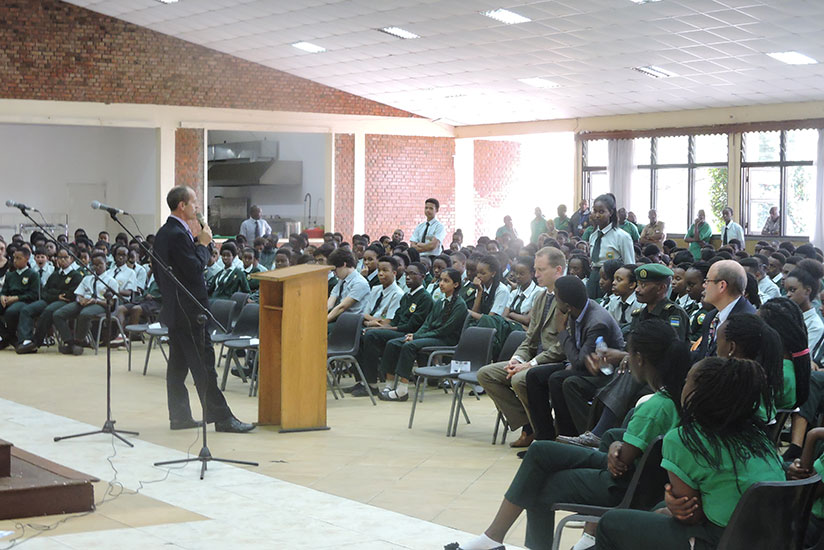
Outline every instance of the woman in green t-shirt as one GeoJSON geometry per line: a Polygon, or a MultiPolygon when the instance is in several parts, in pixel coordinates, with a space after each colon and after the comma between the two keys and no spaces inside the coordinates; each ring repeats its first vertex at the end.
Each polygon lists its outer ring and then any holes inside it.
{"type": "Polygon", "coordinates": [[[454,543],[447,548],[466,550],[491,550],[500,548],[505,535],[523,511],[527,511],[526,547],[532,549],[548,549],[552,547],[554,524],[553,504],[561,502],[606,506],[616,506],[624,496],[635,462],[650,443],[673,428],[678,423],[681,391],[690,362],[690,355],[685,343],[677,339],[667,323],[657,318],[639,323],[629,336],[628,362],[633,376],[658,392],[638,407],[621,441],[615,441],[607,448],[599,450],[568,445],[552,441],[536,441],[530,447],[509,488],[494,520],[482,535],[460,545],[454,543]]]}
{"type": "Polygon", "coordinates": [[[716,547],[742,494],[755,482],[784,480],[784,471],[779,457],[765,433],[766,425],[757,413],[767,389],[767,379],[761,366],[753,360],[712,357],[701,361],[691,369],[682,393],[682,425],[670,431],[664,438],[662,467],[669,472],[670,483],[665,488],[666,509],[661,513],[632,510],[616,510],[605,513],[598,525],[595,550],[712,550],[716,547]]]}

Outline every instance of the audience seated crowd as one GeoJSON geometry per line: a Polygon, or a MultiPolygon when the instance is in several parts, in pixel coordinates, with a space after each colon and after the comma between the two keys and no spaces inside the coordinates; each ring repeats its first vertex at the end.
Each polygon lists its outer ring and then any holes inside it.
{"type": "MultiPolygon", "coordinates": [[[[725,207],[719,248],[702,210],[684,237],[685,249],[669,238],[654,209],[643,227],[607,193],[580,205],[569,218],[564,204],[550,220],[536,207],[527,243],[521,240],[509,215],[491,238],[483,236],[470,246],[457,229],[448,244],[437,198],[424,201],[424,219],[408,235],[399,228],[389,236],[323,234],[323,244],[312,246],[305,234],[293,234],[281,245],[266,224],[251,223],[236,237],[216,246],[204,271],[211,300],[230,299],[241,291],[250,303],[260,300],[254,273],[304,264],[328,265],[328,331],[344,312],[363,314],[363,335],[357,357],[365,377],[343,391],[360,398],[375,392],[383,401],[408,401],[414,366],[424,361],[423,347],[456,345],[467,325],[495,328],[494,357],[514,330],[526,334],[512,356],[480,368],[476,393],[487,392],[509,430],[521,432],[512,444],[523,460],[495,517],[481,536],[447,548],[482,550],[502,548],[503,538],[525,509],[527,513],[527,548],[552,547],[554,502],[614,506],[622,499],[638,459],[657,437],[663,437],[663,462],[670,483],[661,487],[659,512],[614,510],[588,526],[573,549],[715,548],[744,490],[758,481],[798,479],[824,472],[824,429],[815,427],[824,408],[824,311],[824,253],[813,246],[760,241],[747,253],[744,232],[725,207]],[[766,434],[777,418],[790,421],[789,448],[780,456],[766,434]]],[[[60,353],[81,355],[90,344],[90,327],[110,303],[121,324],[155,321],[162,301],[143,245],[151,247],[152,235],[143,243],[101,232],[94,242],[79,228],[71,242],[62,237],[60,249],[35,232],[28,242],[17,234],[8,244],[0,239],[0,348],[14,346],[18,354],[32,353],[58,339],[60,353]]],[[[813,545],[824,530],[824,499],[814,508],[807,543],[813,545]]],[[[763,234],[772,234],[776,221],[772,212],[763,234]]]]}

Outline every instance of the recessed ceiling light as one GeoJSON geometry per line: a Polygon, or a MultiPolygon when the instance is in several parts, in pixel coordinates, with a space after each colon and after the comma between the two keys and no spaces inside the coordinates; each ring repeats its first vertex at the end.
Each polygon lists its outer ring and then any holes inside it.
{"type": "Polygon", "coordinates": [[[767,55],[775,59],[784,63],[794,65],[817,64],[818,61],[799,52],[793,51],[788,51],[786,52],[778,52],[768,53],[767,55]]]}
{"type": "Polygon", "coordinates": [[[314,44],[307,42],[303,41],[290,44],[294,47],[301,50],[311,53],[321,53],[327,51],[324,47],[314,44]]]}
{"type": "Polygon", "coordinates": [[[660,0],[630,0],[634,3],[639,4],[643,4],[657,2],[662,1],[660,0]]]}
{"type": "Polygon", "coordinates": [[[404,39],[413,39],[420,38],[420,36],[416,34],[401,28],[397,27],[387,27],[379,29],[382,32],[404,39]]]}
{"type": "Polygon", "coordinates": [[[523,83],[534,87],[541,88],[555,88],[559,87],[559,84],[549,80],[543,78],[536,77],[532,78],[527,78],[519,79],[519,81],[523,83]]]}
{"type": "Polygon", "coordinates": [[[516,13],[505,9],[500,8],[481,12],[481,14],[506,24],[516,24],[529,22],[533,20],[516,13]]]}
{"type": "Polygon", "coordinates": [[[176,3],[179,1],[177,0],[156,0],[159,2],[165,4],[171,4],[176,3]]]}
{"type": "Polygon", "coordinates": [[[679,76],[675,73],[656,66],[645,66],[641,67],[635,67],[632,69],[653,78],[665,78],[679,76]]]}

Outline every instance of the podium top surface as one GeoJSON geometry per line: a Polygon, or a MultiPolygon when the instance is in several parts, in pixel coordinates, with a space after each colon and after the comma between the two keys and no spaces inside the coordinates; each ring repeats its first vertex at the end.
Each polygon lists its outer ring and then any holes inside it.
{"type": "Polygon", "coordinates": [[[281,281],[299,277],[314,273],[322,272],[327,273],[334,266],[305,264],[251,274],[251,278],[263,281],[281,281]]]}

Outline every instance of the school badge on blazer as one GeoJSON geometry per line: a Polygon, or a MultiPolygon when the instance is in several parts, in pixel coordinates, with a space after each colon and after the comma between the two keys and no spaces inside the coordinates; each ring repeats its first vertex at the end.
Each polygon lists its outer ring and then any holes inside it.
{"type": "Polygon", "coordinates": [[[699,325],[703,324],[706,314],[704,313],[700,313],[697,319],[697,321],[699,325]]]}
{"type": "Polygon", "coordinates": [[[21,282],[23,285],[27,285],[29,281],[29,278],[27,277],[23,277],[25,278],[22,278],[21,282]]]}
{"type": "Polygon", "coordinates": [[[610,251],[606,253],[606,258],[607,260],[611,260],[615,258],[615,256],[614,252],[610,251]]]}
{"type": "Polygon", "coordinates": [[[417,304],[413,303],[412,303],[409,308],[409,313],[413,313],[415,312],[417,308],[417,304]]]}
{"type": "Polygon", "coordinates": [[[65,284],[70,284],[72,278],[70,277],[72,276],[70,276],[65,279],[65,284]]]}

